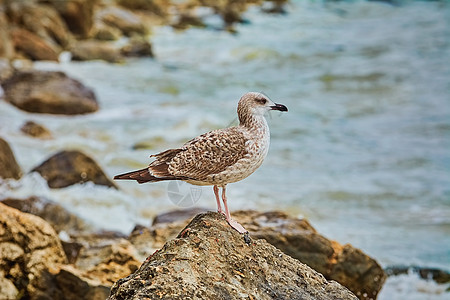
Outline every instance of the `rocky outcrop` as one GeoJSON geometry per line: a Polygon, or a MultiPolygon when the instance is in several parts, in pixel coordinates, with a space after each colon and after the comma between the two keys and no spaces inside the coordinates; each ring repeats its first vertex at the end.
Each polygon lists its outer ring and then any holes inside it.
{"type": "Polygon", "coordinates": [[[42,38],[31,32],[27,30],[19,28],[15,28],[10,30],[11,40],[13,44],[16,51],[21,54],[25,57],[29,57],[33,60],[41,60],[58,61],[58,54],[56,50],[47,43],[42,38]]]}
{"type": "Polygon", "coordinates": [[[94,92],[89,88],[78,81],[69,77],[65,74],[61,72],[43,71],[18,71],[12,76],[1,83],[3,89],[5,94],[5,100],[25,111],[38,113],[65,114],[69,115],[90,113],[98,110],[98,104],[94,92]]]}
{"type": "Polygon", "coordinates": [[[45,2],[49,5],[53,7],[61,16],[64,20],[71,32],[81,38],[88,38],[93,25],[94,7],[97,1],[89,0],[46,0],[45,2]]]}
{"type": "Polygon", "coordinates": [[[47,223],[39,217],[29,214],[25,214],[17,210],[0,203],[0,282],[2,282],[0,290],[0,295],[5,299],[16,299],[20,298],[35,299],[47,299],[46,294],[52,294],[53,285],[51,284],[52,278],[51,272],[56,271],[60,264],[66,263],[66,258],[59,239],[53,228],[47,223]]]}
{"type": "Polygon", "coordinates": [[[0,138],[0,178],[8,178],[19,179],[21,176],[21,170],[9,145],[4,139],[0,138]]]}
{"type": "Polygon", "coordinates": [[[229,226],[223,215],[216,213],[207,213],[196,216],[180,233],[176,238],[167,242],[161,250],[148,257],[139,269],[131,275],[116,282],[111,290],[110,300],[121,299],[162,299],[198,298],[203,299],[358,299],[344,287],[335,282],[326,280],[322,275],[305,265],[285,254],[278,249],[263,240],[253,240],[244,237],[229,226]]]}
{"type": "Polygon", "coordinates": [[[41,164],[33,169],[32,172],[38,172],[46,180],[50,188],[62,188],[71,185],[90,181],[96,184],[116,188],[115,184],[111,182],[94,160],[81,152],[77,151],[62,151],[52,156],[41,164]]]}
{"type": "Polygon", "coordinates": [[[33,121],[27,121],[20,129],[22,132],[31,137],[43,139],[51,139],[52,135],[50,131],[45,127],[33,121]]]}
{"type": "MultiPolygon", "coordinates": [[[[334,241],[330,241],[321,235],[304,219],[293,218],[282,212],[275,212],[238,211],[233,213],[233,217],[241,223],[250,233],[252,238],[264,239],[285,253],[301,261],[321,273],[328,279],[335,280],[348,288],[361,299],[375,299],[386,278],[384,271],[376,261],[351,245],[341,245],[334,241]]],[[[140,226],[135,228],[129,238],[136,248],[141,256],[147,256],[149,252],[162,247],[165,242],[176,235],[198,211],[192,209],[170,212],[156,217],[153,225],[149,228],[140,226]]]]}

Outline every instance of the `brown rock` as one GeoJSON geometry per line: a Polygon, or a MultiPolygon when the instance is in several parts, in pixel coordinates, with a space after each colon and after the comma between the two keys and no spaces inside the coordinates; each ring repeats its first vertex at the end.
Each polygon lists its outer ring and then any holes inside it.
{"type": "Polygon", "coordinates": [[[112,27],[119,29],[123,34],[127,36],[131,36],[135,34],[140,35],[144,35],[148,34],[148,29],[143,24],[139,16],[135,14],[130,11],[116,7],[110,6],[97,11],[96,18],[105,24],[112,27]]]}
{"type": "MultiPolygon", "coordinates": [[[[250,233],[252,237],[264,239],[285,253],[301,261],[321,273],[328,279],[335,280],[350,289],[361,299],[375,299],[386,278],[383,270],[376,261],[359,250],[349,245],[342,246],[338,243],[327,239],[321,235],[304,219],[293,218],[282,212],[273,211],[264,213],[253,211],[238,211],[233,213],[233,217],[241,223],[250,233]]],[[[148,228],[140,226],[134,229],[129,238],[138,250],[140,255],[144,256],[161,247],[165,241],[175,237],[176,232],[183,228],[196,211],[195,209],[180,210],[159,215],[155,218],[154,225],[148,228]]]]}
{"type": "MultiPolygon", "coordinates": [[[[55,275],[55,279],[63,297],[56,299],[67,300],[77,300],[81,299],[90,300],[95,300],[106,299],[109,294],[110,287],[103,285],[99,279],[87,277],[84,273],[71,266],[66,265],[61,267],[59,272],[55,275]]],[[[55,296],[51,295],[47,298],[55,300],[55,296]]]]}
{"type": "Polygon", "coordinates": [[[119,49],[115,47],[112,43],[102,41],[90,40],[80,41],[74,44],[70,51],[71,51],[73,60],[85,61],[86,60],[104,60],[110,62],[118,62],[122,60],[122,56],[119,49]]]}
{"type": "Polygon", "coordinates": [[[20,129],[22,132],[29,136],[43,139],[51,139],[52,137],[51,132],[45,127],[39,124],[32,121],[27,121],[20,129]]]}
{"type": "Polygon", "coordinates": [[[171,1],[159,0],[154,0],[150,1],[146,0],[120,0],[116,1],[122,6],[130,9],[139,10],[147,10],[159,16],[164,16],[168,14],[168,9],[169,9],[171,5],[171,1]]]}
{"type": "MultiPolygon", "coordinates": [[[[13,58],[14,54],[14,46],[10,38],[9,32],[8,29],[8,22],[6,16],[3,11],[0,10],[0,42],[1,40],[0,47],[0,57],[3,57],[9,59],[13,58]]],[[[0,80],[2,79],[1,72],[0,74],[0,80]]]]}
{"type": "Polygon", "coordinates": [[[35,34],[41,38],[56,51],[59,53],[62,48],[66,48],[72,39],[72,36],[65,23],[61,18],[57,11],[53,7],[29,1],[11,1],[6,4],[6,9],[10,21],[17,26],[35,34]]]}
{"type": "Polygon", "coordinates": [[[0,281],[9,281],[8,286],[8,292],[10,296],[15,291],[11,286],[11,282],[18,292],[14,298],[39,299],[48,299],[41,296],[49,293],[53,293],[54,285],[51,284],[51,277],[50,272],[57,269],[60,265],[66,263],[66,259],[60,242],[56,233],[51,226],[39,217],[24,213],[0,203],[0,271],[0,281]]]}
{"type": "Polygon", "coordinates": [[[41,113],[62,114],[69,114],[67,115],[89,113],[98,110],[98,104],[92,90],[88,88],[78,81],[71,78],[61,72],[43,71],[20,71],[1,83],[5,94],[5,100],[25,111],[41,113]]]}
{"type": "Polygon", "coordinates": [[[40,173],[42,177],[46,179],[50,188],[61,188],[80,183],[91,181],[96,184],[103,185],[116,188],[115,184],[111,182],[93,159],[78,151],[61,151],[48,159],[40,165],[35,168],[31,171],[40,173]]]}
{"type": "Polygon", "coordinates": [[[88,38],[93,25],[94,7],[97,1],[89,0],[46,0],[45,2],[49,5],[55,8],[65,21],[70,31],[79,37],[84,38],[88,38]]]}
{"type": "Polygon", "coordinates": [[[223,215],[216,213],[207,213],[196,216],[176,238],[167,242],[161,250],[148,257],[141,267],[133,274],[116,282],[111,290],[110,300],[119,299],[188,299],[348,299],[358,299],[344,287],[333,281],[328,281],[320,274],[305,265],[283,253],[263,240],[249,241],[229,226],[223,215]]]}
{"type": "Polygon", "coordinates": [[[0,178],[8,178],[19,179],[21,176],[21,170],[9,145],[6,141],[0,138],[0,178]]]}
{"type": "Polygon", "coordinates": [[[117,40],[122,36],[122,32],[117,28],[107,25],[101,22],[96,22],[93,30],[92,37],[97,40],[108,41],[113,41],[117,40]]]}
{"type": "Polygon", "coordinates": [[[41,60],[58,61],[58,54],[54,47],[48,44],[45,40],[33,33],[24,29],[16,28],[10,29],[10,34],[15,50],[24,54],[33,60],[41,60]]]}
{"type": "Polygon", "coordinates": [[[64,231],[71,235],[80,234],[88,232],[92,232],[92,228],[81,219],[71,213],[59,204],[47,199],[34,196],[24,199],[7,198],[0,201],[2,203],[19,210],[25,213],[29,213],[40,217],[50,224],[57,233],[64,231]]]}
{"type": "Polygon", "coordinates": [[[140,37],[132,37],[129,41],[128,45],[125,46],[121,48],[121,52],[124,56],[131,57],[154,57],[154,56],[151,45],[147,39],[140,37]]]}

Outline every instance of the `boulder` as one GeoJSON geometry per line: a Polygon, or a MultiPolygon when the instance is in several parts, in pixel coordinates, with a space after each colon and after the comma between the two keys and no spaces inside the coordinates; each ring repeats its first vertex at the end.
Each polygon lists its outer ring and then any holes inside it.
{"type": "Polygon", "coordinates": [[[96,19],[105,24],[112,27],[120,30],[123,34],[127,36],[138,35],[147,35],[148,31],[147,27],[143,24],[139,16],[130,11],[113,6],[109,6],[99,10],[96,14],[96,19]]]}
{"type": "Polygon", "coordinates": [[[0,282],[2,282],[0,290],[2,299],[8,298],[11,299],[51,299],[44,296],[48,294],[54,294],[55,287],[52,283],[52,277],[51,272],[57,270],[60,265],[67,262],[62,246],[56,233],[51,226],[39,217],[29,214],[24,213],[0,203],[0,282]]]}
{"type": "Polygon", "coordinates": [[[93,60],[104,60],[110,62],[120,62],[123,58],[121,54],[120,50],[111,43],[103,41],[91,40],[86,40],[84,41],[80,41],[74,44],[70,50],[72,54],[72,59],[80,61],[93,60]]]}
{"type": "Polygon", "coordinates": [[[55,8],[62,17],[67,25],[70,31],[80,38],[85,38],[89,37],[93,24],[94,20],[94,7],[97,1],[89,0],[44,0],[47,4],[55,8]]]}
{"type": "MultiPolygon", "coordinates": [[[[328,279],[334,280],[347,287],[361,299],[375,299],[385,280],[386,276],[380,265],[373,259],[365,254],[360,250],[348,245],[343,246],[336,242],[327,239],[321,235],[304,219],[293,218],[282,212],[275,211],[269,212],[243,211],[233,212],[233,217],[243,225],[250,233],[253,238],[264,239],[285,253],[301,261],[321,273],[328,279]]],[[[176,236],[177,231],[181,230],[198,210],[190,209],[188,210],[178,210],[157,216],[152,226],[148,228],[141,226],[136,227],[131,234],[129,239],[137,249],[141,257],[147,255],[164,244],[164,242],[176,236]]]]}
{"type": "Polygon", "coordinates": [[[61,151],[48,159],[38,166],[34,168],[31,172],[38,172],[47,182],[50,188],[61,188],[80,183],[84,183],[90,181],[96,184],[116,188],[115,184],[107,178],[102,170],[93,159],[79,151],[61,151]]]}
{"type": "Polygon", "coordinates": [[[5,100],[21,109],[29,112],[72,115],[75,114],[81,114],[93,112],[98,110],[98,105],[93,91],[78,81],[69,77],[62,72],[44,71],[30,70],[32,71],[19,71],[1,83],[4,93],[5,100]]]}
{"type": "Polygon", "coordinates": [[[113,41],[117,40],[122,36],[122,32],[117,28],[107,25],[102,22],[99,21],[95,23],[92,34],[92,38],[103,41],[113,41]]]}
{"type": "Polygon", "coordinates": [[[22,132],[29,136],[42,139],[51,139],[52,135],[50,131],[45,127],[44,126],[34,122],[35,121],[27,121],[20,129],[22,132]]]}
{"type": "Polygon", "coordinates": [[[33,60],[41,60],[58,61],[58,51],[44,40],[44,39],[33,33],[27,30],[19,28],[11,28],[10,33],[11,39],[15,49],[15,51],[23,54],[27,57],[33,60]]]}
{"type": "Polygon", "coordinates": [[[229,226],[222,214],[210,212],[196,216],[179,234],[176,238],[167,242],[162,249],[151,255],[147,259],[136,272],[116,282],[111,290],[109,300],[124,299],[240,299],[357,299],[348,289],[333,281],[327,281],[323,276],[306,265],[285,254],[264,240],[252,240],[247,236],[243,236],[229,226]]]}
{"type": "Polygon", "coordinates": [[[21,170],[9,145],[4,139],[0,138],[0,178],[8,178],[19,179],[21,176],[21,170]]]}
{"type": "Polygon", "coordinates": [[[11,1],[7,3],[6,8],[10,22],[21,28],[33,33],[41,38],[56,51],[59,53],[61,50],[67,47],[72,39],[73,38],[66,25],[56,10],[50,6],[29,1],[11,1]]]}

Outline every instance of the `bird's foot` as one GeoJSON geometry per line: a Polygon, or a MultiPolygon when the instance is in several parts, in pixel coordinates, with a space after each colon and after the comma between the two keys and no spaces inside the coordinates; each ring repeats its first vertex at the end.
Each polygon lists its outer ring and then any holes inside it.
{"type": "Polygon", "coordinates": [[[226,216],[225,212],[221,209],[217,209],[219,210],[216,212],[220,213],[226,217],[226,216]]]}
{"type": "Polygon", "coordinates": [[[227,221],[231,227],[238,231],[240,233],[244,233],[248,232],[243,226],[236,221],[230,218],[230,219],[227,220],[227,221]]]}

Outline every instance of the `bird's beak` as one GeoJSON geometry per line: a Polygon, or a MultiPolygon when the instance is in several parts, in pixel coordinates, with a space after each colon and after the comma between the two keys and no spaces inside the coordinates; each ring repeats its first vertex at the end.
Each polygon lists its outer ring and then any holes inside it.
{"type": "Polygon", "coordinates": [[[287,112],[288,110],[288,108],[284,105],[275,103],[275,105],[274,106],[270,106],[271,110],[275,110],[287,112]]]}

